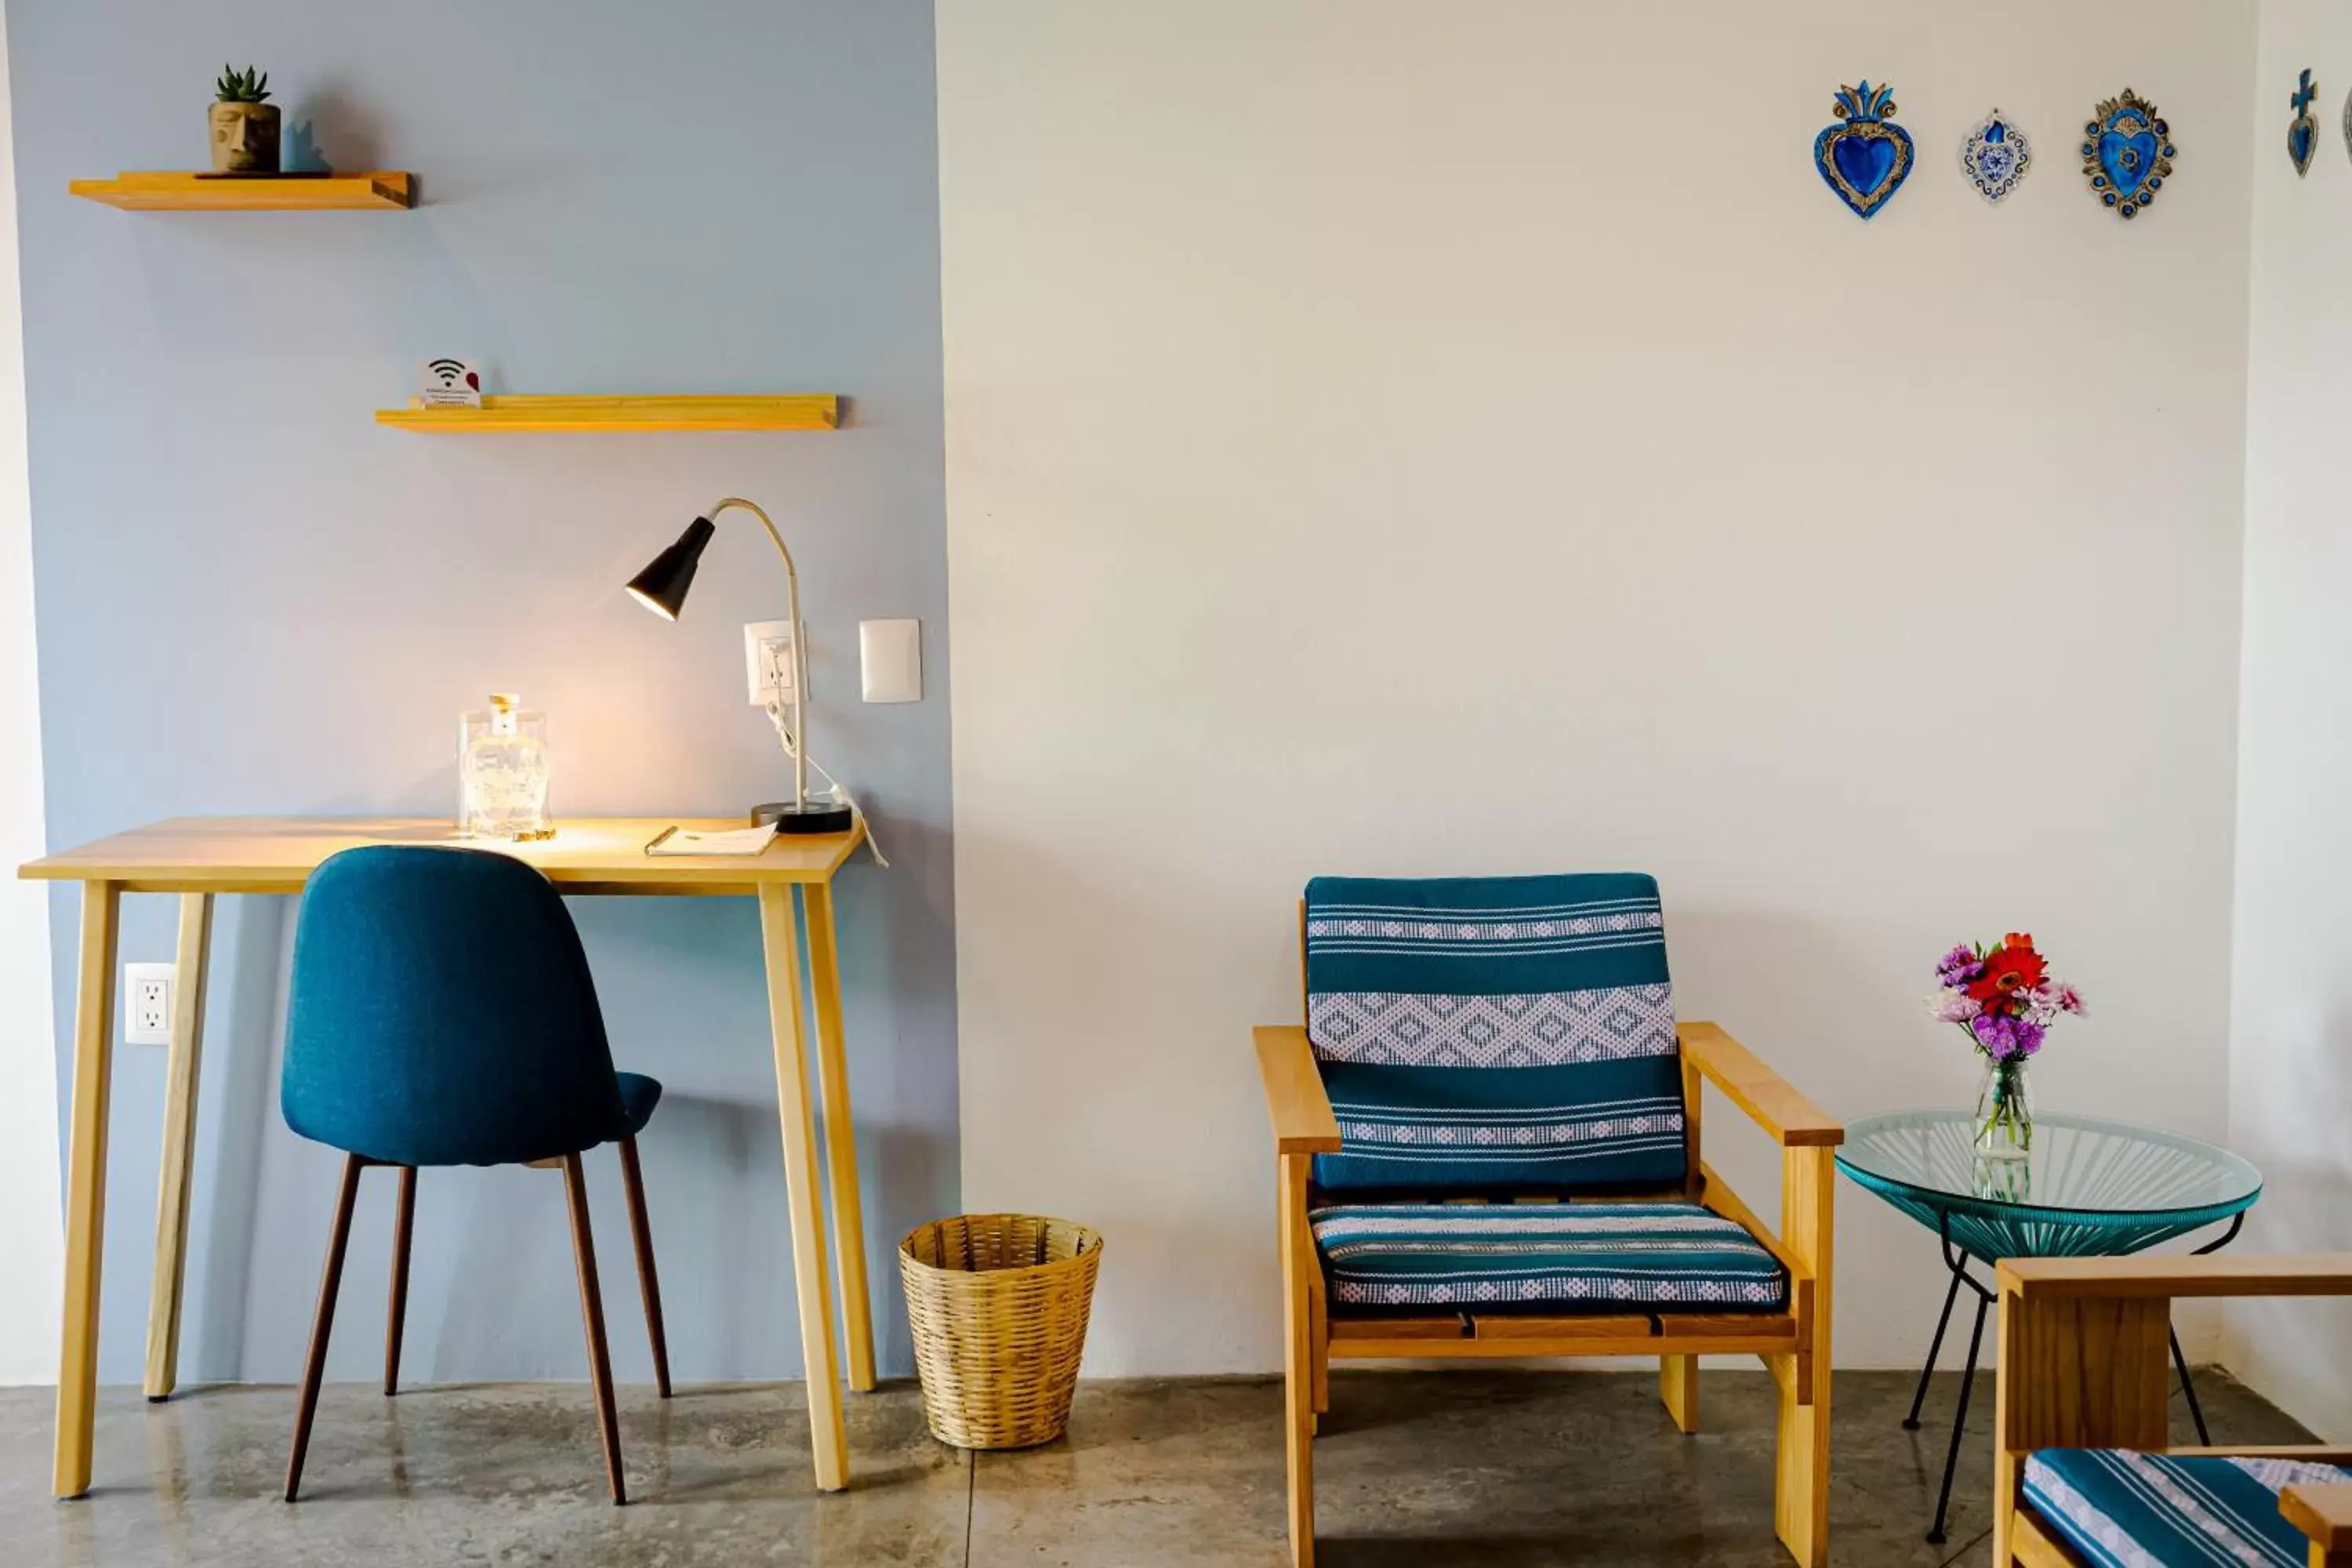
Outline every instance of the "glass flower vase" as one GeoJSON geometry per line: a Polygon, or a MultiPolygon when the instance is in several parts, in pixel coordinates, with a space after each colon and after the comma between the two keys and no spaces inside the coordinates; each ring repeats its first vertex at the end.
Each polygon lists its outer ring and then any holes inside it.
{"type": "Polygon", "coordinates": [[[2030,1155],[2033,1133],[2033,1120],[2024,1058],[2015,1056],[2000,1060],[1988,1060],[1976,1110],[1975,1152],[1979,1160],[2023,1161],[2030,1155]]]}

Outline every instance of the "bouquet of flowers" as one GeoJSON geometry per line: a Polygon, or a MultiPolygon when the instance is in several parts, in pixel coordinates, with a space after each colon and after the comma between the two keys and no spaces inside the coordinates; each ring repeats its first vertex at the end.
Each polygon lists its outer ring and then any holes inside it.
{"type": "Polygon", "coordinates": [[[1937,989],[1928,999],[1928,1011],[1937,1020],[1961,1027],[1988,1065],[1977,1110],[1976,1147],[1980,1157],[1995,1161],[2021,1161],[2032,1145],[2032,1120],[2025,1079],[2025,1064],[2043,1045],[2048,1027],[2063,1015],[2081,1015],[2084,1002],[2074,986],[2053,979],[2030,934],[2011,932],[1995,946],[1961,944],[1946,952],[1937,966],[1937,989]]]}
{"type": "Polygon", "coordinates": [[[2030,934],[2011,932],[1996,946],[1960,944],[1948,951],[1937,963],[1938,990],[1927,999],[1929,1011],[1938,1021],[1958,1026],[1990,1061],[1998,1064],[2032,1057],[2042,1048],[2048,1026],[2063,1015],[2081,1015],[2084,1000],[2074,986],[2050,978],[2046,960],[2036,951],[2030,934]]]}

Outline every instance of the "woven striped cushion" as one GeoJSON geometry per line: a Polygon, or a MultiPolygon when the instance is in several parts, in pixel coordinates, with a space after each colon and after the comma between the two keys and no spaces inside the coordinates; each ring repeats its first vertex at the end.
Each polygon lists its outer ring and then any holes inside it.
{"type": "Polygon", "coordinates": [[[2094,1568],[2175,1568],[2197,1564],[2247,1564],[2305,1568],[2310,1542],[2279,1512],[2278,1493],[2288,1485],[2352,1482],[2352,1473],[2331,1466],[2293,1460],[2168,1456],[2118,1450],[2049,1449],[2032,1454],[2026,1467],[2022,1495],[2040,1520],[2094,1568]]]}
{"type": "Polygon", "coordinates": [[[1312,1210],[1309,1224],[1325,1265],[1335,1312],[1429,1309],[1614,1312],[1666,1309],[1706,1311],[1780,1310],[1788,1297],[1787,1276],[1778,1260],[1740,1226],[1694,1204],[1657,1203],[1387,1205],[1334,1205],[1312,1210]]]}
{"type": "Polygon", "coordinates": [[[1657,886],[1647,875],[1611,875],[1412,880],[1320,878],[1306,890],[1308,1031],[1341,1131],[1341,1152],[1317,1158],[1316,1183],[1330,1191],[1562,1192],[1682,1184],[1686,1158],[1678,1053],[1657,886]]]}

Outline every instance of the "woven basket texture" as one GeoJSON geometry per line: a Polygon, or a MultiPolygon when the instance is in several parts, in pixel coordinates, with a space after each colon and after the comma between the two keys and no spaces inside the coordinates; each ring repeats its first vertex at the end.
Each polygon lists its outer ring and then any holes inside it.
{"type": "Polygon", "coordinates": [[[941,1441],[964,1449],[1031,1447],[1057,1438],[1067,1426],[1103,1242],[1097,1231],[1067,1221],[1019,1214],[957,1215],[917,1227],[900,1243],[899,1262],[926,1415],[931,1431],[941,1441]]]}

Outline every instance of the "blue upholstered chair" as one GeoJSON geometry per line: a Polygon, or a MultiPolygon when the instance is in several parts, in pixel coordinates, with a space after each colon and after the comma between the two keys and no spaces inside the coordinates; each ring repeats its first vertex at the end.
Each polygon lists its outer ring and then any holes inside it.
{"type": "Polygon", "coordinates": [[[564,1175],[593,1384],[613,1500],[626,1501],[602,1306],[580,1153],[603,1142],[618,1143],[660,1394],[670,1394],[659,1295],[635,1142],[662,1093],[656,1079],[614,1070],[586,959],[562,900],[539,872],[512,856],[456,848],[369,847],[333,855],[310,878],[298,923],[281,1089],[281,1111],[293,1131],[347,1152],[302,1384],[284,1495],[296,1499],[319,1392],[361,1172],[373,1165],[397,1169],[399,1184],[384,1378],[387,1396],[396,1388],[417,1168],[425,1166],[525,1164],[562,1168],[564,1175]]]}
{"type": "Polygon", "coordinates": [[[1779,1382],[1776,1531],[1800,1564],[1825,1563],[1833,1152],[1843,1130],[1715,1025],[1676,1021],[1656,882],[1643,875],[1425,879],[1316,879],[1301,906],[1307,1026],[1258,1028],[1255,1042],[1276,1141],[1285,1289],[1289,1534],[1297,1568],[1313,1563],[1312,1441],[1329,1398],[1330,1358],[1657,1355],[1664,1405],[1682,1431],[1696,1430],[1699,1354],[1757,1353],[1779,1382]],[[1776,1236],[1700,1159],[1700,1080],[1708,1079],[1783,1147],[1782,1220],[1776,1236]]]}
{"type": "Polygon", "coordinates": [[[2263,1258],[2142,1255],[2122,1258],[2042,1258],[2005,1260],[1997,1267],[2000,1316],[1992,1562],[2000,1568],[2135,1568],[2147,1564],[2263,1564],[2352,1568],[2352,1447],[2171,1449],[2169,1331],[2176,1299],[2309,1296],[2352,1297],[2352,1253],[2263,1258]]]}

